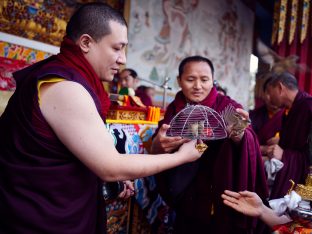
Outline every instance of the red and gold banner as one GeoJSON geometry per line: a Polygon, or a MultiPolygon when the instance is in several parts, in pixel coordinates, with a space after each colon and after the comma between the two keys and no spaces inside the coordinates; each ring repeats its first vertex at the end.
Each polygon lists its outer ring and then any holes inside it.
{"type": "Polygon", "coordinates": [[[52,55],[52,54],[42,51],[29,48],[11,43],[0,41],[0,55],[1,57],[13,59],[18,60],[22,60],[28,63],[32,63],[40,61],[52,55]]]}
{"type": "Polygon", "coordinates": [[[274,44],[275,44],[277,38],[279,22],[279,13],[280,3],[279,1],[275,1],[274,6],[273,24],[272,34],[271,43],[274,44]]]}
{"type": "Polygon", "coordinates": [[[287,4],[288,0],[281,0],[280,6],[279,17],[278,35],[278,43],[279,45],[282,41],[284,37],[285,31],[286,20],[287,10],[287,4]]]}
{"type": "Polygon", "coordinates": [[[288,43],[291,44],[293,42],[295,33],[296,32],[298,16],[298,0],[292,0],[291,12],[290,25],[290,30],[289,34],[288,43]]]}
{"type": "Polygon", "coordinates": [[[309,20],[310,4],[310,0],[304,0],[303,3],[303,8],[302,19],[301,28],[300,41],[301,43],[306,39],[308,27],[309,25],[309,20]]]}
{"type": "Polygon", "coordinates": [[[0,91],[6,90],[7,91],[11,91],[15,90],[16,85],[12,73],[25,67],[29,65],[24,61],[11,59],[0,57],[0,91]]]}

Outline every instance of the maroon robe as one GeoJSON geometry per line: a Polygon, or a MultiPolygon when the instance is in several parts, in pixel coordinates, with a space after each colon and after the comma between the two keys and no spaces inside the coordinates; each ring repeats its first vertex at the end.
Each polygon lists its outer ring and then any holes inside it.
{"type": "Polygon", "coordinates": [[[138,89],[135,91],[135,95],[141,99],[142,103],[146,106],[153,106],[152,100],[150,96],[147,95],[146,91],[142,88],[143,89],[138,89]]]}
{"type": "MultiPolygon", "coordinates": [[[[225,189],[237,191],[247,190],[257,192],[262,199],[267,198],[268,193],[264,171],[259,147],[255,134],[250,127],[248,127],[241,142],[237,144],[230,139],[225,139],[208,142],[208,148],[199,160],[166,171],[157,175],[157,185],[160,193],[168,204],[174,208],[176,212],[176,218],[175,233],[246,233],[252,230],[256,227],[256,219],[245,216],[224,205],[222,200],[221,195],[225,189]]],[[[218,95],[214,87],[207,98],[199,104],[205,105],[220,113],[226,106],[231,105],[235,107],[242,107],[227,96],[218,95]]],[[[171,119],[186,105],[186,100],[182,92],[178,92],[175,99],[168,107],[164,119],[159,125],[160,126],[164,123],[169,124],[171,119]]]]}
{"type": "Polygon", "coordinates": [[[96,87],[97,79],[99,79],[89,64],[84,58],[78,47],[65,39],[66,46],[62,45],[60,54],[33,65],[14,74],[17,82],[17,89],[9,101],[8,105],[0,120],[0,233],[21,233],[25,234],[44,233],[66,234],[70,233],[77,234],[102,234],[106,232],[106,224],[105,205],[102,193],[102,181],[69,151],[57,137],[43,116],[39,108],[37,86],[38,80],[47,77],[61,77],[67,80],[79,83],[89,92],[94,101],[98,111],[104,120],[104,114],[107,108],[108,101],[101,99],[103,92],[99,90],[102,86],[96,87]],[[70,64],[66,61],[72,57],[70,64]]]}
{"type": "Polygon", "coordinates": [[[250,111],[250,118],[252,122],[252,127],[256,134],[257,134],[260,146],[261,145],[266,145],[267,140],[275,136],[277,132],[280,132],[282,123],[282,117],[285,109],[281,109],[270,118],[266,106],[264,105],[254,110],[250,111]]]}
{"type": "Polygon", "coordinates": [[[282,157],[282,162],[284,163],[284,167],[277,173],[273,187],[271,192],[270,199],[280,198],[285,196],[290,186],[289,180],[292,179],[296,183],[304,183],[306,177],[309,171],[310,160],[309,159],[309,142],[308,142],[312,117],[312,97],[307,93],[299,91],[290,110],[289,109],[288,115],[283,116],[282,127],[280,138],[279,145],[284,151],[282,157]]]}

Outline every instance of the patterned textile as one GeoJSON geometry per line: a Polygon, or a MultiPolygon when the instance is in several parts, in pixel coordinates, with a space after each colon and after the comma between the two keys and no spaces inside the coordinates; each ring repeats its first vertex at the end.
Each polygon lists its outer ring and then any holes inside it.
{"type": "MultiPolygon", "coordinates": [[[[130,229],[132,233],[170,233],[172,223],[174,216],[174,214],[165,203],[156,190],[155,178],[151,176],[149,177],[141,178],[134,181],[134,183],[136,194],[134,198],[127,201],[116,200],[108,202],[106,208],[108,221],[107,225],[108,233],[126,233],[130,229]]],[[[156,125],[138,124],[107,124],[108,129],[114,140],[115,146],[119,153],[130,154],[141,154],[146,153],[151,143],[151,138],[154,133],[157,126],[156,125]]]]}
{"type": "Polygon", "coordinates": [[[2,57],[0,57],[0,90],[8,90],[12,91],[15,90],[16,84],[14,79],[12,73],[25,67],[29,65],[24,61],[20,60],[16,60],[2,57]]]}
{"type": "Polygon", "coordinates": [[[286,224],[274,226],[273,229],[274,230],[273,234],[311,234],[312,232],[312,228],[308,228],[304,227],[299,224],[295,222],[291,222],[286,224]]]}

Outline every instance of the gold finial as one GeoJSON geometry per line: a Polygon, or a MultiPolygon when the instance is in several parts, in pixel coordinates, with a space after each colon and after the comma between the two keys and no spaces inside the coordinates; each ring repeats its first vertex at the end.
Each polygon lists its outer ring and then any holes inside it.
{"type": "Polygon", "coordinates": [[[201,144],[196,144],[195,147],[200,153],[204,152],[208,147],[205,143],[199,143],[201,144]]]}
{"type": "Polygon", "coordinates": [[[295,185],[295,183],[291,178],[289,181],[291,184],[291,186],[287,193],[288,194],[290,194],[293,189],[295,185]]]}

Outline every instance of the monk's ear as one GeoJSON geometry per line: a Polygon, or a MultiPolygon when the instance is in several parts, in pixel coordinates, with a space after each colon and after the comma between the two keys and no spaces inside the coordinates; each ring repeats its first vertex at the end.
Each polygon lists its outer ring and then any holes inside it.
{"type": "Polygon", "coordinates": [[[88,53],[92,44],[94,41],[91,36],[87,34],[82,34],[84,35],[81,35],[77,42],[78,47],[79,46],[83,53],[88,53]]]}
{"type": "Polygon", "coordinates": [[[278,82],[277,85],[277,87],[280,93],[286,89],[286,87],[280,82],[278,82]]]}

